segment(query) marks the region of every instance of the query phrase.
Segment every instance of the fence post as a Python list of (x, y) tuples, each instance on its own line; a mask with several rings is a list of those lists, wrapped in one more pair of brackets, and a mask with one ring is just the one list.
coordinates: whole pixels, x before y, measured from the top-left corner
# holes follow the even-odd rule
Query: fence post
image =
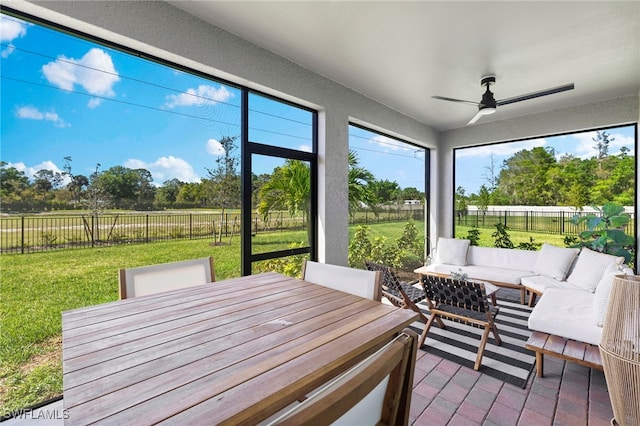
[(24, 254), (25, 244), (24, 246), (25, 237), (24, 232), (25, 234), (25, 228), (24, 223), (25, 219), (23, 215), (21, 218), (21, 254)]
[(149, 217), (148, 213), (145, 217), (145, 242), (148, 243), (149, 243)]
[(564, 235), (565, 231), (565, 222), (564, 211), (561, 211), (561, 235)]
[(525, 230), (528, 231), (529, 231), (529, 211), (525, 211)]
[(94, 248), (95, 246), (95, 215), (92, 214), (91, 217), (91, 247)]
[(189, 238), (191, 241), (192, 237), (192, 233), (193, 219), (193, 215), (191, 212), (189, 215)]

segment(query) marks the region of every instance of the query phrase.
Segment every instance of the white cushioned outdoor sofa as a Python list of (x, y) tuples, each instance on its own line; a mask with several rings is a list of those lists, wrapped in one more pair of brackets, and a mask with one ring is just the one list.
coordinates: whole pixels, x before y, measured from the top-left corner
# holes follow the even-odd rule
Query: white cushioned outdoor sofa
[(488, 281), (498, 286), (520, 289), (521, 303), (525, 303), (525, 293), (529, 291), (531, 303), (540, 296), (528, 320), (528, 326), (532, 330), (595, 345), (600, 342), (608, 298), (615, 275), (634, 273), (622, 265), (624, 258), (601, 253), (588, 249), (563, 248), (546, 244), (538, 251), (470, 246), (470, 241), (465, 239), (439, 238), (435, 258), (423, 269), (428, 273), (448, 275), (454, 272), (465, 272), (470, 278)]

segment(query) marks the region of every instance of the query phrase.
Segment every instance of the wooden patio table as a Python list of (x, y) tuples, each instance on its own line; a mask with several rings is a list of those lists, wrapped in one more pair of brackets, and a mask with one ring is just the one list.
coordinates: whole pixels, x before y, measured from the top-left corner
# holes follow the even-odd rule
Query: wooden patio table
[(179, 424), (255, 424), (301, 398), (310, 391), (358, 362), (388, 342), (418, 317), (416, 313), (275, 273), (265, 273), (63, 312), (63, 348), (64, 406), (68, 413), (67, 424), (148, 424), (160, 422)]

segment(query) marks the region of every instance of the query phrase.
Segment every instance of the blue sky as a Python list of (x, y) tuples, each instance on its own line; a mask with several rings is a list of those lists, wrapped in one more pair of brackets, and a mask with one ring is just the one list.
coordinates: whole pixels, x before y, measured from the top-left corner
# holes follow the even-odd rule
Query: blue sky
[[(150, 170), (156, 185), (173, 178), (194, 183), (207, 176), (206, 168), (214, 168), (216, 158), (223, 154), (218, 140), (226, 136), (238, 136), (240, 132), (240, 91), (231, 86), (189, 74), (5, 15), (0, 15), (1, 95), (1, 132), (0, 159), (23, 171), (30, 177), (41, 168), (62, 172), (65, 156), (72, 156), (72, 173), (90, 175), (100, 163), (100, 171), (116, 165)], [(401, 188), (414, 187), (424, 192), (424, 150), (350, 125), (350, 146), (357, 154), (361, 165), (371, 171), (377, 179), (396, 181)], [(307, 151), (311, 150), (311, 114), (307, 111), (252, 94), (250, 98), (250, 140)], [(469, 195), (486, 181), (482, 177), (493, 153), (496, 164), (519, 150), (542, 145), (554, 146), (559, 154), (570, 152), (582, 157), (594, 155), (592, 138), (596, 132), (534, 140), (506, 145), (497, 145), (457, 151), (456, 184), (465, 187)], [(632, 128), (609, 131), (616, 139), (609, 151), (613, 155), (624, 145), (634, 151)], [(282, 160), (254, 161), (255, 173), (270, 173)]]

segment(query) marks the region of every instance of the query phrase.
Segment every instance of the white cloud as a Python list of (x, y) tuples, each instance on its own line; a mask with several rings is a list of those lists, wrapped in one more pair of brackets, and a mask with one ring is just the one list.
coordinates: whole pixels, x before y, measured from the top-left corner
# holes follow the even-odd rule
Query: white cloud
[(97, 108), (102, 103), (102, 99), (98, 98), (91, 98), (88, 103), (87, 106), (88, 108), (93, 109)]
[(103, 50), (98, 48), (91, 48), (81, 59), (68, 58), (63, 55), (59, 56), (56, 61), (45, 64), (42, 68), (43, 73), (49, 82), (65, 90), (73, 90), (75, 85), (81, 85), (89, 94), (99, 96), (114, 96), (113, 85), (120, 80), (120, 79), (109, 54)]
[(207, 152), (212, 155), (219, 156), (224, 155), (225, 151), (222, 145), (218, 140), (214, 139), (210, 139), (207, 143)]
[(26, 23), (15, 18), (0, 17), (0, 42), (8, 45), (0, 53), (1, 58), (7, 58), (15, 50), (15, 46), (12, 44), (14, 40), (25, 36), (27, 32), (27, 23)]
[(159, 185), (168, 180), (175, 178), (185, 182), (200, 182), (200, 178), (196, 175), (192, 166), (183, 159), (172, 156), (165, 156), (158, 158), (154, 163), (147, 163), (138, 159), (129, 159), (124, 162), (124, 166), (129, 168), (136, 169), (142, 168), (151, 172), (155, 184)]
[(60, 128), (70, 127), (70, 124), (66, 123), (57, 113), (53, 112), (42, 112), (35, 107), (30, 106), (19, 107), (16, 113), (17, 117), (23, 119), (42, 120), (49, 121), (53, 122), (56, 127), (62, 127)]
[[(595, 147), (596, 143), (593, 139), (597, 138), (597, 132), (595, 131), (570, 135), (579, 141), (574, 151), (576, 156), (583, 159), (595, 157), (599, 154)], [(635, 150), (635, 144), (632, 138), (623, 135), (607, 132), (610, 140), (608, 154), (611, 155), (616, 155), (620, 153), (620, 148), (624, 146), (630, 149), (629, 155), (633, 155)]]
[(312, 147), (308, 145), (305, 144), (298, 147), (299, 150), (305, 152), (312, 152)]
[(456, 158), (473, 157), (490, 157), (491, 155), (498, 156), (510, 156), (522, 150), (530, 150), (536, 147), (543, 147), (547, 145), (547, 141), (543, 138), (533, 139), (519, 142), (495, 144), (471, 148), (461, 149), (456, 150)]
[[(27, 166), (24, 162), (12, 163), (8, 163), (6, 167), (13, 167), (18, 170), (23, 172), (31, 180), (33, 180), (35, 174), (39, 171), (44, 169), (53, 171), (55, 173), (63, 173), (53, 161), (47, 160), (32, 166)], [(66, 185), (70, 182), (69, 178), (65, 176), (62, 181), (62, 185)]]
[(222, 86), (215, 88), (214, 86), (206, 85), (199, 85), (196, 89), (190, 88), (184, 93), (177, 95), (171, 95), (167, 96), (165, 106), (169, 108), (173, 108), (177, 106), (193, 106), (214, 105), (219, 102), (224, 102), (235, 95)]

